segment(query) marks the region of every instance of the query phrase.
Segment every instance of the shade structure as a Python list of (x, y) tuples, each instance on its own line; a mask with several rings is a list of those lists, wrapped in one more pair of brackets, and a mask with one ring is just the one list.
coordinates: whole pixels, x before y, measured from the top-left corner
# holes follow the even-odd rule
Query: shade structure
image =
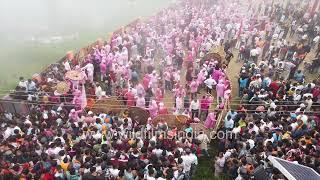
[(219, 63), (217, 64), (221, 64), (223, 60), (222, 56), (219, 54), (215, 52), (210, 53), (207, 54), (201, 59), (200, 64), (202, 65), (206, 63), (206, 62), (210, 63), (214, 63), (216, 61)]
[(150, 116), (150, 114), (148, 110), (138, 107), (129, 107), (128, 110), (128, 116), (135, 122), (141, 125), (145, 125), (147, 122), (147, 121)]
[(183, 129), (189, 120), (189, 117), (184, 115), (178, 115), (167, 114), (163, 115), (160, 115), (156, 116), (153, 120), (154, 125), (156, 126), (159, 122), (164, 121), (167, 123), (168, 127), (173, 128), (177, 127), (177, 129)]
[(296, 163), (292, 162), (279, 158), (272, 156), (268, 156), (269, 161), (270, 160), (274, 167), (275, 167), (289, 180), (318, 180), (320, 179), (320, 175), (313, 169), (309, 167)]
[(193, 131), (197, 133), (202, 132), (206, 134), (210, 139), (212, 135), (214, 135), (215, 132), (211, 131), (209, 131), (211, 130), (207, 128), (203, 123), (199, 122), (200, 123), (191, 123), (190, 126), (192, 127)]
[(97, 101), (92, 108), (92, 111), (98, 113), (102, 112), (105, 113), (111, 113), (120, 114), (120, 113), (125, 107), (121, 101), (120, 102), (117, 98), (111, 97), (113, 98), (105, 98)]

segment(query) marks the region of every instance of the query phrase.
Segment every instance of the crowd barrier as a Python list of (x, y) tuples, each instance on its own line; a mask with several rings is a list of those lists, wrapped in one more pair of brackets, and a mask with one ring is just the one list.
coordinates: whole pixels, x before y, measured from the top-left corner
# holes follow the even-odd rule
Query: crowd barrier
[(5, 112), (9, 112), (13, 114), (26, 115), (28, 115), (30, 113), (30, 109), (31, 105), (27, 102), (29, 101), (13, 100), (0, 99), (0, 112), (4, 113)]

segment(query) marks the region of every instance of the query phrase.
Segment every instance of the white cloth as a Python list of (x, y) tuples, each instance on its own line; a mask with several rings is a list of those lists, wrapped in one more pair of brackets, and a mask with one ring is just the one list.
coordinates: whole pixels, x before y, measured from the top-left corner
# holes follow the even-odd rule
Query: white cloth
[(217, 82), (211, 77), (207, 79), (204, 81), (204, 82), (206, 86), (210, 89), (213, 89), (213, 86), (217, 84)]
[(197, 164), (197, 160), (196, 156), (195, 156), (191, 154), (187, 155), (185, 155), (181, 156), (181, 157), (183, 161), (184, 172), (189, 172), (191, 168), (192, 163), (193, 164)]
[(200, 147), (202, 149), (207, 150), (208, 148), (208, 144), (210, 141), (207, 135), (203, 133), (203, 134), (198, 135), (196, 139), (200, 141), (201, 142)]
[(198, 110), (200, 106), (200, 104), (199, 100), (193, 101), (195, 100), (191, 101), (190, 106), (191, 110)]
[(65, 61), (63, 64), (66, 71), (70, 71), (71, 69), (69, 61)]

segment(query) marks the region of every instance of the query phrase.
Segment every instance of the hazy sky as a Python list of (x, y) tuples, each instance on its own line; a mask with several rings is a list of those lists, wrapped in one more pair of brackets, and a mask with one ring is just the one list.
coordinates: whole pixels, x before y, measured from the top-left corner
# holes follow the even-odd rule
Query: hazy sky
[[(131, 14), (135, 14), (140, 11), (140, 14), (148, 10), (141, 6), (141, 2), (151, 4), (154, 2), (159, 2), (159, 0), (79, 0), (0, 0), (0, 22), (1, 26), (0, 31), (0, 35), (13, 36), (17, 37), (18, 35), (27, 36), (31, 34), (38, 35), (36, 34), (61, 33), (69, 33), (74, 32), (80, 29), (97, 29), (103, 27), (108, 23), (116, 18), (120, 20)], [(135, 1), (140, 5), (140, 8), (129, 3)]]
[[(55, 62), (64, 56), (67, 51), (71, 50), (76, 51), (90, 44), (100, 38), (106, 38), (109, 33), (127, 24), (140, 16), (149, 16), (163, 8), (168, 6), (173, 0), (0, 0), (0, 64), (0, 89), (5, 88), (13, 88), (16, 84), (18, 77), (22, 76), (29, 77), (33, 74), (39, 72), (48, 65)], [(56, 37), (63, 39), (59, 41), (51, 41)], [(76, 34), (76, 38), (68, 38), (74, 34)]]

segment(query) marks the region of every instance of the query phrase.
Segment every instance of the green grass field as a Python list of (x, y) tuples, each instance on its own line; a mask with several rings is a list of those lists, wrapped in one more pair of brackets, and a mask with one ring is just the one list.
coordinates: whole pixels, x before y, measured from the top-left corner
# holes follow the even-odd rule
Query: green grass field
[[(60, 14), (56, 18), (62, 18), (63, 23), (58, 19), (54, 19), (54, 23), (52, 23), (54, 28), (46, 31), (49, 32), (54, 32), (59, 31), (59, 34), (66, 35), (77, 32), (79, 36), (75, 39), (68, 39), (58, 43), (48, 44), (27, 41), (22, 38), (20, 38), (22, 35), (27, 36), (30, 34), (37, 34), (37, 32), (9, 32), (1, 33), (0, 38), (0, 60), (1, 64), (0, 69), (0, 85), (1, 95), (3, 95), (5, 90), (14, 88), (20, 76), (29, 77), (38, 72), (41, 72), (42, 69), (50, 64), (55, 62), (64, 56), (67, 51), (71, 50), (75, 51), (92, 43), (101, 37), (106, 38), (109, 33), (129, 23), (139, 17), (147, 17), (153, 15), (161, 9), (170, 5), (173, 0), (135, 0), (135, 4), (130, 4), (131, 0), (120, 0), (104, 1), (94, 0), (92, 1), (82, 2), (81, 9), (91, 2), (92, 7), (87, 11), (99, 11), (89, 18), (81, 16), (81, 12), (73, 12), (69, 14), (61, 15), (61, 7), (55, 7)], [(22, 28), (28, 24), (28, 27), (33, 25), (33, 24), (17, 21), (18, 16), (15, 20), (18, 25), (14, 25), (15, 29), (11, 30), (19, 29), (19, 22)], [(46, 34), (42, 32), (41, 36), (51, 36), (51, 33)], [(72, 16), (76, 16), (71, 18), (72, 22), (68, 22), (68, 16)], [(92, 22), (96, 16), (98, 16), (96, 22)], [(44, 12), (37, 12), (40, 17)], [(55, 27), (54, 25), (60, 25), (64, 27)], [(0, 13), (0, 22), (3, 14)], [(77, 18), (78, 22), (74, 22), (75, 17)], [(43, 0), (49, 3), (50, 0)], [(6, 10), (4, 6), (1, 10)], [(74, 5), (68, 5), (71, 7)], [(13, 13), (15, 12), (13, 8)]]

